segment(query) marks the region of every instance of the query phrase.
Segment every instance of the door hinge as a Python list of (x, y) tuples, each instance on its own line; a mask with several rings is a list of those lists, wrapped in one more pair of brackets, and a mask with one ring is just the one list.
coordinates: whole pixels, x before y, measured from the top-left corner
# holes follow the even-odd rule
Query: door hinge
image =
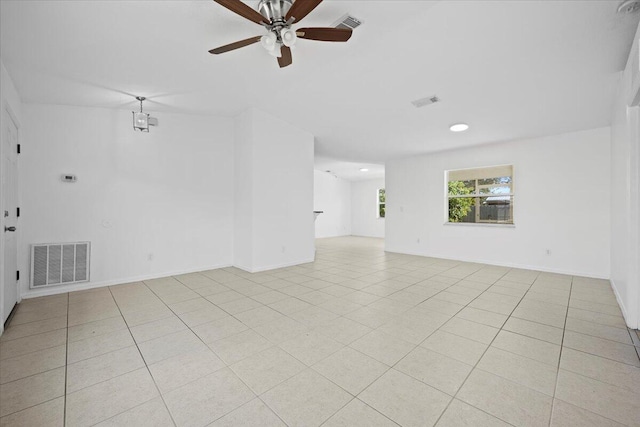
[(21, 152), (21, 145), (19, 144), (17, 144), (17, 153), (20, 154)]
[(16, 213), (17, 217), (20, 217), (20, 207), (17, 207), (16, 210), (17, 212)]
[(19, 280), (20, 278), (20, 271), (18, 271), (20, 270), (16, 271), (16, 280)]

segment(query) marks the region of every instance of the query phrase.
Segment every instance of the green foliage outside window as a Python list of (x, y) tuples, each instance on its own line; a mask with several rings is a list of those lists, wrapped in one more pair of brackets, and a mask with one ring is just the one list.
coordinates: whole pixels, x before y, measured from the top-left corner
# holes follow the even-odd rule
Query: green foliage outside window
[(386, 196), (385, 189), (379, 189), (378, 192), (378, 214), (380, 218), (384, 218), (385, 216)]
[[(475, 202), (475, 199), (471, 197), (449, 197), (449, 222), (461, 222), (470, 212)], [(450, 196), (471, 194), (475, 191), (473, 188), (469, 188), (463, 181), (448, 181), (448, 193)]]

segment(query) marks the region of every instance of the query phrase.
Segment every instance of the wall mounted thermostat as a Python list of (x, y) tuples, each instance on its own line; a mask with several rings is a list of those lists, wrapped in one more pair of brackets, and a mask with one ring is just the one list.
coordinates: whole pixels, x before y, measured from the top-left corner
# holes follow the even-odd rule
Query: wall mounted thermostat
[(62, 181), (67, 182), (76, 182), (77, 180), (77, 179), (76, 175), (67, 174), (63, 174), (61, 177)]

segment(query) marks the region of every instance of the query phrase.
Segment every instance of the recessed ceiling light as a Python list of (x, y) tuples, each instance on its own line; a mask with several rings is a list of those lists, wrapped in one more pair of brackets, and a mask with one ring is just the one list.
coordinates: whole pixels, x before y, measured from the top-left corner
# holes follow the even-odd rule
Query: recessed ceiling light
[(469, 129), (469, 125), (468, 125), (464, 123), (458, 123), (450, 126), (450, 130), (453, 132), (461, 132), (465, 131)]
[(362, 172), (366, 172), (370, 170), (367, 168), (361, 168), (360, 171)]

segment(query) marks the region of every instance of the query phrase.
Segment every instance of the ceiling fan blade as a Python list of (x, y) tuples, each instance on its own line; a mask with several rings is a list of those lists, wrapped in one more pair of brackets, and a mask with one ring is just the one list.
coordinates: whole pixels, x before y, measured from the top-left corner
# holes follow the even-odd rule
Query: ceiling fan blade
[(256, 36), (251, 38), (239, 41), (226, 45), (213, 49), (209, 50), (209, 53), (214, 54), (220, 54), (237, 49), (259, 42), (262, 36)]
[(282, 46), (281, 51), (281, 57), (277, 57), (280, 68), (283, 68), (292, 64), (292, 55), (291, 50), (290, 48), (286, 46)]
[(285, 20), (287, 21), (294, 16), (295, 19), (295, 24), (299, 22), (305, 17), (323, 1), (321, 0), (296, 0), (293, 4), (286, 15)]
[(297, 36), (304, 39), (335, 42), (345, 42), (349, 40), (352, 34), (352, 30), (326, 27), (316, 27), (314, 28), (300, 28), (296, 30)]
[(258, 24), (263, 24), (261, 23), (269, 24), (268, 20), (258, 12), (245, 4), (239, 0), (213, 0), (217, 3), (237, 14)]

